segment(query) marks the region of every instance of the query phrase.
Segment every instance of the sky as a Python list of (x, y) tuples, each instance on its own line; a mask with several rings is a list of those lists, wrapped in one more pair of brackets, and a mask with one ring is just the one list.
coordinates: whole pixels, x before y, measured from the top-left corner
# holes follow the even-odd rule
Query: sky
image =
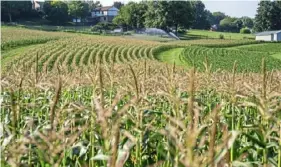
[(234, 17), (238, 17), (247, 16), (252, 18), (256, 17), (255, 16), (259, 1), (240, 1), (229, 1), (231, 0), (225, 1), (212, 1), (208, 0), (210, 1), (204, 1), (205, 7), (212, 12), (220, 11), (226, 14), (227, 15)]
[[(203, 0), (203, 2), (205, 5), (206, 9), (210, 10), (212, 12), (220, 11), (226, 14), (227, 15), (234, 17), (239, 17), (246, 16), (254, 18), (255, 16), (259, 1), (257, 0), (235, 0), (237, 1), (231, 0), (218, 1), (216, 0)], [(108, 6), (113, 4), (114, 0), (100, 0), (103, 6)], [(139, 2), (141, 0), (117, 0), (115, 1), (120, 1), (124, 3), (131, 1)]]

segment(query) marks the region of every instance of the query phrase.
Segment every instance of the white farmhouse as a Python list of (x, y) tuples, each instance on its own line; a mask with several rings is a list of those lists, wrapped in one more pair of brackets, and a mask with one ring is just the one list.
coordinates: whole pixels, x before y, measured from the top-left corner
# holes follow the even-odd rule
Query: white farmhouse
[(281, 41), (281, 30), (277, 30), (279, 31), (269, 31), (261, 32), (256, 34), (256, 40), (263, 41)]
[(112, 6), (107, 6), (105, 7), (101, 7), (94, 9), (91, 13), (92, 18), (98, 18), (98, 21), (101, 22), (112, 22), (113, 18), (118, 15), (119, 10), (116, 7)]

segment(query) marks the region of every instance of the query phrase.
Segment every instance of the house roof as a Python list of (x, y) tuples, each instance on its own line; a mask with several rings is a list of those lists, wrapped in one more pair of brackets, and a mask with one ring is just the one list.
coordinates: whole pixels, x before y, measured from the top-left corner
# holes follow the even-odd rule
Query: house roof
[(94, 9), (94, 11), (107, 11), (111, 8), (115, 6), (105, 6), (103, 7), (99, 7)]
[(262, 36), (267, 35), (276, 34), (281, 32), (281, 30), (276, 30), (278, 31), (266, 31), (254, 34), (257, 36)]

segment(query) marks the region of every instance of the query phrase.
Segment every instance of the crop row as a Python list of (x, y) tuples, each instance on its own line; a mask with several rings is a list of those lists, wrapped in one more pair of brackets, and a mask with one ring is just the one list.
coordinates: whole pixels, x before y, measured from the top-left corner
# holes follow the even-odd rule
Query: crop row
[(6, 50), (12, 48), (34, 44), (36, 44), (45, 43), (49, 41), (67, 37), (74, 36), (73, 34), (64, 33), (52, 32), (47, 32), (35, 30), (31, 30), (23, 28), (7, 27), (2, 27), (1, 30), (2, 31), (1, 36), (1, 48), (2, 50)]
[(241, 46), (235, 47), (240, 50), (251, 51), (266, 52), (274, 53), (278, 52), (281, 53), (281, 43), (266, 43), (262, 44), (257, 44), (251, 45)]
[(36, 67), (41, 71), (50, 71), (57, 68), (54, 68), (59, 65), (66, 69), (74, 69), (77, 67), (82, 68), (88, 65), (100, 63), (127, 63), (146, 58), (149, 59), (154, 59), (152, 49), (153, 51), (154, 46), (148, 43), (144, 42), (136, 41), (132, 42), (123, 40), (124, 41), (116, 41), (112, 38), (91, 38), (83, 37), (81, 38), (70, 38), (73, 40), (64, 39), (48, 43), (35, 49), (31, 50), (25, 52), (15, 60), (11, 61), (8, 67), (16, 62), (20, 64), (24, 64), (29, 67)]
[(195, 46), (192, 46), (185, 48), (181, 54), (181, 58), (188, 62), (189, 66), (194, 66), (200, 70), (204, 70), (205, 68), (203, 62), (207, 60), (209, 64), (212, 68), (212, 71), (221, 70), (232, 71), (234, 62), (238, 63), (237, 64), (237, 71), (242, 72), (257, 72), (261, 71), (260, 67), (263, 58), (265, 58), (268, 69), (269, 70), (277, 69), (281, 69), (281, 61), (272, 57), (267, 53), (260, 52), (246, 51), (234, 49), (212, 48), (203, 47)]

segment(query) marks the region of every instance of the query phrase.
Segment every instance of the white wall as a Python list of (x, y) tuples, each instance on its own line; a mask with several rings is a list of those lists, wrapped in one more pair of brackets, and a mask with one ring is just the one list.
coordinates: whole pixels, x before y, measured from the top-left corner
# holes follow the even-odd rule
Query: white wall
[(276, 37), (273, 39), (276, 41), (281, 41), (281, 32), (280, 32), (276, 34), (275, 33)]
[(281, 41), (281, 32), (279, 33), (274, 34), (274, 41)]
[(271, 35), (267, 35), (263, 36), (256, 36), (256, 40), (269, 41), (271, 41)]
[(80, 24), (81, 20), (80, 18), (75, 19), (74, 17), (73, 22), (79, 22)]

